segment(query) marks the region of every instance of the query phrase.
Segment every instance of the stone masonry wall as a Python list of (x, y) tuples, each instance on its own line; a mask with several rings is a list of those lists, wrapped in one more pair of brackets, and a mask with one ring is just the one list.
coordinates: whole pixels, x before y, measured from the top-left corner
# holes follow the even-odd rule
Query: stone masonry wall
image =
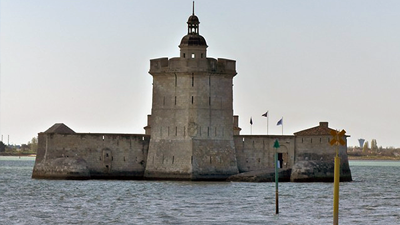
[[(148, 147), (150, 136), (146, 135), (124, 134), (94, 134), (86, 133), (64, 134), (55, 134), (39, 133), (39, 146), (36, 159), (33, 177), (42, 177), (44, 171), (40, 170), (48, 169), (51, 173), (51, 168), (47, 168), (43, 166), (54, 160), (62, 158), (70, 158), (80, 160), (85, 162), (90, 173), (90, 178), (116, 178), (120, 179), (129, 178), (142, 178), (146, 163)], [(41, 169), (38, 171), (39, 165)]]
[(274, 167), (274, 160), (275, 148), (273, 148), (275, 140), (278, 140), (280, 147), (277, 152), (282, 154), (283, 161), (281, 167), (282, 168), (290, 168), (294, 165), (295, 157), (295, 140), (294, 136), (277, 136), (268, 135), (270, 136), (260, 135), (239, 135), (234, 137), (238, 167), (240, 172), (245, 172), (265, 169)]
[[(169, 59), (165, 58), (154, 59), (150, 61), (150, 73), (153, 77), (153, 92), (152, 111), (150, 119), (151, 127), (151, 138), (145, 174), (145, 179), (175, 179), (198, 180), (221, 180), (238, 172), (237, 168), (233, 137), (233, 99), (232, 80), (236, 73), (234, 60), (206, 58), (188, 58), (182, 57)], [(213, 164), (213, 158), (218, 159), (218, 164)]]
[[(294, 180), (296, 179), (300, 180), (299, 176), (300, 177), (304, 175), (305, 177), (309, 176), (306, 171), (308, 167), (304, 165), (303, 166), (304, 162), (310, 162), (315, 163), (311, 165), (307, 165), (313, 168), (312, 174), (310, 179), (300, 178), (306, 181), (315, 181), (316, 177), (321, 180), (330, 181), (333, 177), (333, 166), (334, 158), (336, 154), (336, 146), (331, 146), (329, 143), (332, 137), (329, 135), (316, 135), (314, 136), (296, 136), (296, 153), (295, 157), (300, 166), (301, 170), (295, 171), (299, 169), (297, 167), (293, 170), (292, 175)], [(341, 181), (351, 181), (351, 173), (349, 164), (348, 160), (347, 149), (347, 144), (338, 148), (341, 165), (340, 164), (341, 173), (340, 177)], [(318, 166), (313, 165), (318, 163)], [(305, 170), (302, 173), (301, 169)]]

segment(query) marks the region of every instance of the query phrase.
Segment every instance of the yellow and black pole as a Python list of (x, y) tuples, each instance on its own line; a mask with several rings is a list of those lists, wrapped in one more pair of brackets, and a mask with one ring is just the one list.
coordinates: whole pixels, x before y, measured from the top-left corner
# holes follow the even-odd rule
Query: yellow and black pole
[(336, 154), (334, 162), (334, 199), (333, 204), (334, 202), (333, 215), (334, 213), (333, 223), (334, 225), (338, 225), (339, 204), (339, 192), (340, 174), (340, 159), (338, 155), (338, 145), (336, 145)]
[(274, 146), (275, 150), (275, 160), (274, 158), (275, 164), (275, 181), (276, 197), (275, 195), (276, 203), (276, 214), (279, 214), (279, 200), (278, 183), (279, 179), (278, 162), (278, 155), (277, 151), (280, 146), (278, 140), (275, 140), (273, 148)]
[(330, 134), (334, 137), (333, 138), (330, 142), (331, 145), (336, 145), (336, 152), (334, 160), (334, 189), (333, 210), (333, 225), (337, 225), (339, 224), (338, 220), (339, 210), (339, 193), (340, 173), (340, 165), (339, 148), (339, 144), (341, 145), (345, 145), (346, 143), (342, 138), (346, 132), (347, 131), (343, 130), (340, 132), (332, 130)]

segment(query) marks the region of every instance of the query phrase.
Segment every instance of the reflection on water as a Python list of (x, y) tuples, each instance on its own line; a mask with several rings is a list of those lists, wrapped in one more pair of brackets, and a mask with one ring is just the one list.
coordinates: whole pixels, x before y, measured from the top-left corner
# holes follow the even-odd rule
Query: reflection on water
[[(107, 181), (103, 180), (73, 181), (36, 180), (30, 178), (35, 158), (0, 157), (0, 224), (268, 224), (332, 224), (333, 188), (332, 183), (281, 183), (279, 187), (280, 199), (280, 214), (275, 216), (275, 183), (192, 182), (154, 181)], [(400, 162), (376, 161), (350, 161), (354, 182), (340, 184), (340, 224), (375, 224), (396, 225), (400, 224)]]

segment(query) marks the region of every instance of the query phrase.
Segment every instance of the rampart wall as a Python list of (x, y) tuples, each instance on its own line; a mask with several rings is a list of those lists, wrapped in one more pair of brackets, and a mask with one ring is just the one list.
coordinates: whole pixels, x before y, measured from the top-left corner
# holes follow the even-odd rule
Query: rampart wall
[[(264, 169), (267, 168), (274, 168), (274, 159), (275, 151), (277, 150), (281, 157), (280, 164), (280, 168), (291, 168), (294, 164), (295, 160), (294, 156), (295, 148), (295, 137), (286, 135), (285, 136), (277, 135), (238, 135), (234, 137), (235, 145), (239, 172), (246, 172)], [(278, 140), (280, 147), (277, 149), (273, 148), (275, 140)]]
[[(231, 175), (236, 174), (237, 168), (239, 173), (262, 170), (274, 167), (274, 155), (277, 150), (280, 167), (292, 169), (291, 179), (296, 182), (331, 181), (333, 174), (333, 160), (336, 150), (336, 146), (329, 146), (330, 135), (302, 135), (298, 136), (284, 135), (233, 135), (234, 147), (227, 141), (211, 141), (194, 139), (195, 143), (187, 143), (181, 146), (176, 141), (172, 147), (169, 143), (163, 147), (162, 142), (158, 142), (160, 151), (156, 154), (148, 156), (150, 136), (139, 134), (103, 134), (81, 133), (45, 133), (39, 133), (38, 150), (32, 178), (61, 179), (149, 179), (145, 175), (146, 166), (148, 163), (164, 168), (163, 170), (169, 172), (168, 176), (157, 176), (161, 178), (177, 179), (208, 180), (222, 179), (221, 174)], [(351, 172), (348, 162), (346, 146), (339, 146), (339, 154), (341, 161), (341, 181), (351, 181)], [(196, 144), (195, 151), (182, 151), (186, 148), (191, 148), (190, 144)], [(275, 140), (278, 140), (280, 147), (277, 149), (273, 148)], [(230, 148), (234, 148), (234, 154), (231, 154)]]
[(143, 178), (144, 170), (146, 164), (148, 147), (150, 136), (146, 135), (124, 134), (102, 134), (80, 133), (69, 134), (45, 133), (39, 133), (39, 143), (37, 155), (32, 177), (35, 178), (56, 178), (60, 175), (60, 178), (68, 178), (69, 174), (75, 174), (69, 170), (75, 170), (67, 164), (60, 167), (56, 164), (61, 164), (60, 159), (78, 160), (82, 164), (86, 166), (91, 178), (124, 179)]

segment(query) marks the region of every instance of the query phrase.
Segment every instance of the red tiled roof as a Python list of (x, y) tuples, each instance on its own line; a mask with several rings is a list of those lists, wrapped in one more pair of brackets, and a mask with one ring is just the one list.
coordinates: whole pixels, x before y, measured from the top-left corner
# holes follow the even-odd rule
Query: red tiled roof
[(304, 130), (294, 133), (295, 136), (312, 136), (325, 135), (329, 135), (331, 134), (330, 132), (334, 129), (329, 128), (328, 126), (328, 122), (320, 122), (320, 125), (315, 127), (314, 127)]

